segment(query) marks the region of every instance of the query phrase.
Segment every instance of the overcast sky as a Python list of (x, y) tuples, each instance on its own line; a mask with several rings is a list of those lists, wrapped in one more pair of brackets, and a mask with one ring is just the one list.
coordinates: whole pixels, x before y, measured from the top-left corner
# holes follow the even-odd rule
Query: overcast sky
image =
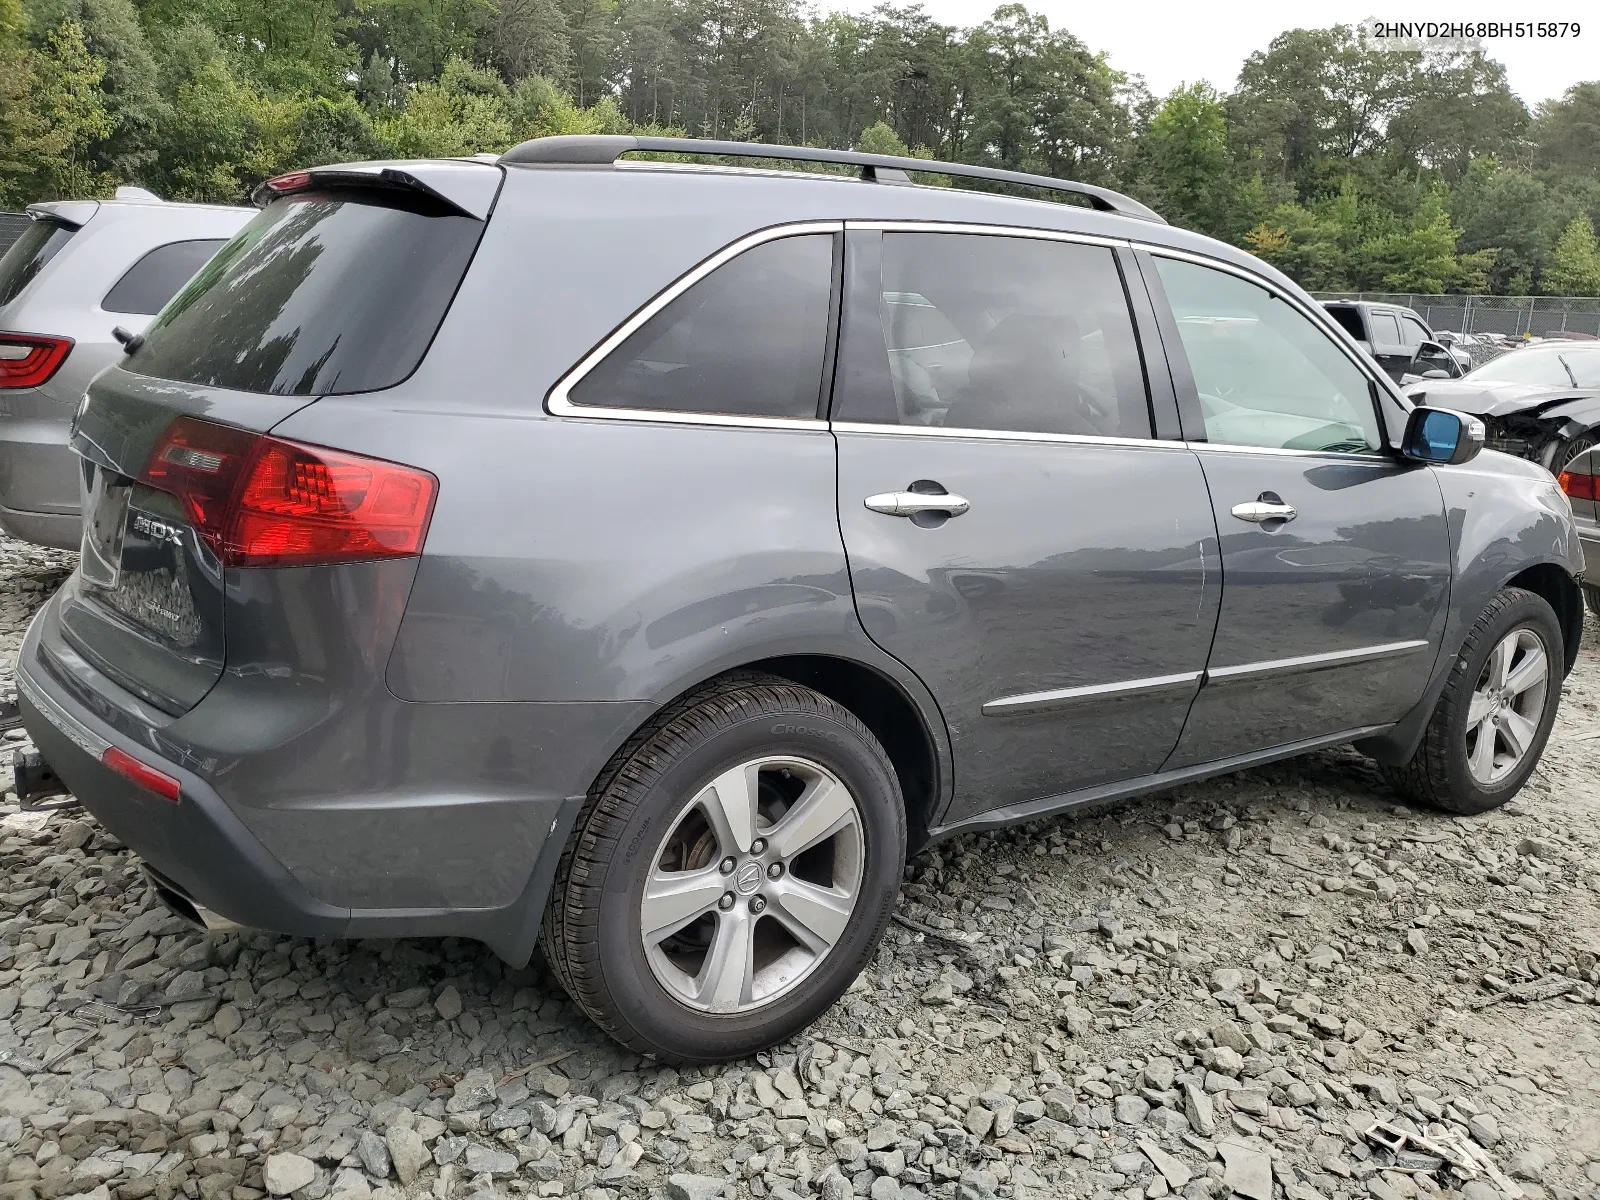
[[(1503, 0), (1344, 0), (1296, 0), (1291, 5), (1278, 0), (1135, 0), (1076, 2), (1069, 0), (1023, 0), (1029, 7), (1046, 15), (1054, 28), (1065, 27), (1094, 51), (1106, 51), (1113, 66), (1127, 73), (1143, 75), (1151, 91), (1161, 97), (1179, 85), (1204, 79), (1223, 92), (1232, 90), (1244, 59), (1287, 28), (1355, 24), (1369, 17), (1391, 20), (1491, 20), (1578, 21), (1585, 25), (1579, 38), (1554, 41), (1500, 39), (1486, 43), (1490, 56), (1506, 65), (1511, 88), (1532, 108), (1581, 80), (1600, 78), (1600, 10), (1592, 0), (1540, 0), (1532, 7)], [(983, 21), (1001, 0), (922, 0), (933, 18), (962, 27)], [(875, 0), (844, 0), (843, 7), (865, 13)]]

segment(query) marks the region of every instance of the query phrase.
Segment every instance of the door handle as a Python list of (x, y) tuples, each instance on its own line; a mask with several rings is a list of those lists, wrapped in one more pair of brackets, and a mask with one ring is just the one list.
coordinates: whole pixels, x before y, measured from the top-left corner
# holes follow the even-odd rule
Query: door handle
[(910, 517), (923, 512), (941, 512), (953, 517), (967, 512), (970, 506), (966, 499), (958, 495), (947, 493), (931, 493), (902, 491), (876, 494), (865, 498), (864, 506), (872, 511), (888, 515)]
[(1277, 501), (1258, 500), (1238, 504), (1232, 507), (1231, 513), (1235, 518), (1252, 523), (1262, 523), (1270, 521), (1293, 521), (1297, 515), (1296, 509), (1291, 505)]

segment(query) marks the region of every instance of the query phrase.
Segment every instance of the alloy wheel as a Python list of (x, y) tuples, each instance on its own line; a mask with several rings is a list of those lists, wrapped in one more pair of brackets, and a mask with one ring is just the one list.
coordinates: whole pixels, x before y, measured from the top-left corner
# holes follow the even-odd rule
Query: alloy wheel
[(857, 800), (835, 774), (812, 760), (790, 756), (768, 756), (746, 761), (719, 774), (684, 805), (655, 851), (639, 910), (646, 958), (657, 981), (683, 1005), (714, 1013), (739, 1014), (772, 1002), (812, 974), (845, 932), (859, 896), (864, 858), (863, 822)]
[(1479, 785), (1492, 785), (1512, 773), (1526, 756), (1537, 734), (1549, 683), (1549, 655), (1541, 638), (1531, 629), (1519, 627), (1500, 640), (1490, 654), (1472, 694), (1467, 717), (1466, 748), (1469, 770)]

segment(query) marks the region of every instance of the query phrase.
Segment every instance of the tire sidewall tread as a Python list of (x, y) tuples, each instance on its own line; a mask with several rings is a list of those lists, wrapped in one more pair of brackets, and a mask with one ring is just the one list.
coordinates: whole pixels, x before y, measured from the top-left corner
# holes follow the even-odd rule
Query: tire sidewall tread
[[(856, 717), (831, 699), (786, 680), (742, 671), (692, 692), (664, 710), (623, 745), (596, 781), (558, 866), (540, 940), (553, 971), (575, 1003), (611, 1037), (637, 1051), (670, 1062), (722, 1061), (747, 1055), (804, 1028), (832, 1004), (870, 959), (892, 912), (905, 860), (906, 824), (897, 778), (884, 750)], [(646, 871), (638, 871), (638, 856), (653, 854), (692, 792), (739, 760), (786, 752), (817, 761), (850, 785), (860, 808), (866, 852), (855, 911), (840, 941), (810, 976), (780, 997), (748, 1014), (722, 1016), (695, 1012), (671, 997), (649, 968), (638, 933), (638, 905)], [(794, 726), (798, 733), (775, 732), (773, 724)]]
[[(1408, 762), (1383, 769), (1388, 780), (1402, 793), (1422, 803), (1457, 815), (1475, 815), (1503, 806), (1519, 792), (1538, 765), (1555, 719), (1562, 684), (1564, 643), (1559, 622), (1549, 603), (1531, 591), (1507, 586), (1491, 602), (1465, 637), (1417, 750)], [(1466, 711), (1485, 663), (1496, 644), (1517, 627), (1533, 625), (1544, 643), (1549, 662), (1546, 699), (1532, 744), (1523, 762), (1502, 782), (1489, 789), (1482, 786), (1472, 777), (1465, 758)]]

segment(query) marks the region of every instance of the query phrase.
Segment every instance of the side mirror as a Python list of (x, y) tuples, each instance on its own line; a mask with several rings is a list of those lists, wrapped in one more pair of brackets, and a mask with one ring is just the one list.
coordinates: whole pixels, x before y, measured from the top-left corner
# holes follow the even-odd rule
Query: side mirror
[(1482, 450), (1485, 440), (1485, 425), (1478, 418), (1452, 410), (1440, 408), (1418, 407), (1410, 413), (1401, 446), (1403, 456), (1416, 461), (1438, 465), (1457, 465), (1471, 460)]
[(1438, 368), (1430, 368), (1422, 373), (1421, 379), (1449, 379), (1453, 377), (1450, 371)]

